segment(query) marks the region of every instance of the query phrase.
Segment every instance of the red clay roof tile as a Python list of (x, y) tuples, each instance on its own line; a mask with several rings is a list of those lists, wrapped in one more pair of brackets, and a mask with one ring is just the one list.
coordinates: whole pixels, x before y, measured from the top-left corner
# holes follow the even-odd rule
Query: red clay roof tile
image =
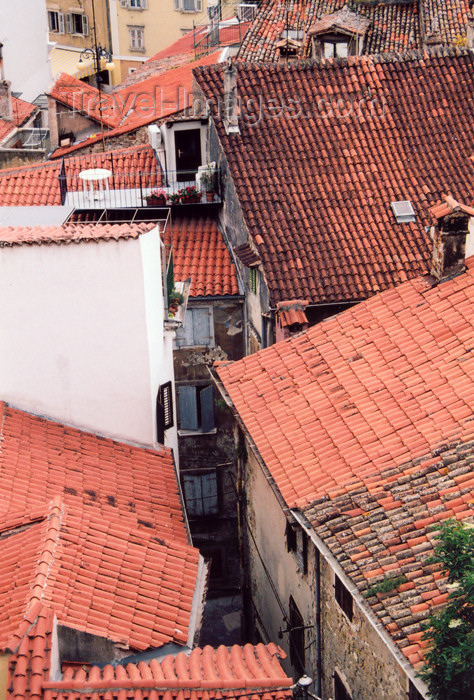
[[(466, 155), (466, 145), (474, 140), (474, 127), (469, 100), (464, 97), (474, 92), (474, 58), (471, 52), (451, 49), (425, 56), (415, 53), (398, 57), (354, 57), (332, 61), (297, 62), (286, 65), (237, 63), (237, 92), (241, 101), (240, 134), (226, 134), (220, 114), (214, 115), (220, 139), (236, 189), (250, 237), (262, 260), (262, 269), (269, 289), (271, 306), (282, 300), (303, 298), (314, 304), (360, 300), (430, 270), (432, 242), (425, 228), (432, 222), (427, 209), (451, 191), (464, 202), (472, 197), (472, 166)], [(196, 80), (206, 99), (215, 105), (223, 90), (223, 68), (196, 68)], [(416, 214), (416, 222), (398, 224), (389, 203), (401, 200), (411, 200)], [(426, 113), (444, 98), (450, 106), (432, 118)], [(341, 113), (337, 101), (350, 95), (351, 110)], [(440, 134), (456, 133), (457, 141), (432, 139), (434, 131)], [(258, 119), (252, 119), (251, 105), (260, 105)], [(271, 109), (283, 99), (283, 108), (276, 116)], [(353, 94), (354, 78), (359, 86)]]
[(113, 700), (127, 696), (139, 700), (145, 695), (151, 699), (153, 691), (158, 691), (157, 696), (172, 700), (187, 691), (193, 699), (239, 697), (239, 691), (246, 697), (249, 693), (262, 700), (282, 700), (291, 696), (292, 679), (287, 677), (278, 660), (286, 658), (284, 652), (274, 644), (252, 646), (248, 644), (243, 647), (194, 648), (188, 656), (184, 653), (140, 663), (113, 667), (109, 665), (103, 668), (92, 667), (88, 671), (66, 666), (62, 680), (45, 682), (43, 686), (45, 700), (63, 700), (81, 697), (81, 691), (88, 687), (90, 696), (95, 700), (103, 695), (105, 689), (109, 690), (108, 696)]
[(37, 110), (36, 106), (18, 98), (12, 96), (12, 120), (7, 120), (0, 117), (0, 143), (5, 139), (17, 128), (21, 127), (33, 114)]
[(175, 279), (181, 281), (191, 278), (190, 297), (240, 295), (235, 267), (217, 224), (212, 217), (196, 217), (187, 218), (174, 218), (171, 225), (165, 229), (165, 245), (172, 245), (173, 255), (173, 270)]
[[(68, 189), (74, 191), (80, 189), (83, 185), (78, 176), (81, 171), (91, 168), (109, 168), (113, 173), (113, 189), (135, 188), (141, 173), (147, 173), (151, 179), (147, 179), (147, 186), (158, 186), (160, 181), (158, 165), (154, 150), (146, 145), (102, 153), (88, 154), (64, 159), (64, 168)], [(59, 175), (61, 171), (61, 161), (48, 162), (0, 170), (0, 198), (3, 206), (23, 206), (62, 205)]]

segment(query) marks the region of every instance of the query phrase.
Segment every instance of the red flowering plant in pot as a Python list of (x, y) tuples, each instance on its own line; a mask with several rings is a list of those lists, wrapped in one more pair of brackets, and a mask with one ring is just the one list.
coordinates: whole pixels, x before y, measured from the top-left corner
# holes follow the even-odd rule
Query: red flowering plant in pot
[(199, 203), (201, 200), (201, 193), (197, 190), (195, 186), (188, 186), (183, 188), (177, 192), (180, 198), (181, 203)]
[(167, 192), (163, 189), (156, 189), (149, 193), (144, 198), (148, 206), (162, 206), (166, 205), (167, 199)]

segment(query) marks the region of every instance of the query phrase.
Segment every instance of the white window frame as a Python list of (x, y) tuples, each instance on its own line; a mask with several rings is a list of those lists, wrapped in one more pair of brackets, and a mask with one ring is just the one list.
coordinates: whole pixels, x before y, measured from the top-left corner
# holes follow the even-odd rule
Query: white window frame
[[(48, 28), (50, 33), (65, 34), (65, 26), (64, 13), (54, 10), (48, 10)], [(55, 29), (53, 27), (53, 15), (55, 18), (54, 24), (59, 28)]]
[[(79, 11), (75, 11), (66, 13), (66, 32), (73, 35), (78, 36), (88, 36), (89, 32), (89, 24), (87, 15), (84, 13)], [(76, 31), (76, 21), (80, 26), (80, 31)], [(75, 19), (80, 16), (80, 20)]]
[[(213, 306), (188, 306), (186, 312), (184, 324), (177, 330), (175, 342), (177, 348), (181, 349), (195, 347), (215, 347), (215, 342), (214, 327)], [(207, 315), (209, 327), (209, 333), (206, 337), (209, 342), (197, 342), (204, 340), (204, 336), (199, 336), (199, 316), (203, 317)]]
[(120, 4), (122, 8), (131, 10), (135, 10), (140, 11), (148, 9), (148, 0), (120, 0)]
[(144, 35), (144, 26), (140, 25), (128, 25), (129, 35), (129, 46), (131, 51), (136, 51), (145, 52)]
[(185, 9), (185, 0), (174, 0), (174, 10), (183, 13), (200, 13), (203, 11), (203, 7), (202, 0), (192, 0), (193, 4), (193, 9)]

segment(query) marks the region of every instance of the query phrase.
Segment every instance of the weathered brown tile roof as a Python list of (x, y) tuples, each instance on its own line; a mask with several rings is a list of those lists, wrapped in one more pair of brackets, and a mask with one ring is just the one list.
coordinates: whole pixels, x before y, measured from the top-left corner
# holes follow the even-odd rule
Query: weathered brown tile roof
[[(219, 137), (234, 181), (247, 228), (260, 257), (272, 304), (289, 299), (305, 299), (313, 304), (360, 300), (429, 270), (432, 244), (425, 228), (431, 223), (427, 210), (449, 192), (464, 202), (472, 197), (472, 165), (470, 161), (473, 139), (474, 54), (453, 48), (428, 55), (408, 54), (401, 57), (363, 57), (286, 65), (268, 64), (237, 64), (237, 90), (241, 101), (240, 134), (226, 135), (221, 116), (215, 115)], [(207, 100), (222, 98), (223, 69), (219, 66), (197, 69), (196, 79)], [(390, 205), (391, 201), (411, 200), (416, 214), (416, 222), (397, 224)], [(257, 117), (250, 109), (259, 104)]]
[[(459, 46), (466, 34), (468, 0), (422, 0), (423, 31), (420, 33), (420, 18), (417, 1), (383, 2), (373, 2), (369, 1), (356, 4), (361, 18), (370, 20), (364, 48), (364, 54), (371, 54), (418, 49), (423, 48), (423, 33), (426, 37), (432, 30), (438, 30), (442, 44)], [(278, 45), (282, 32), (286, 29), (303, 31), (305, 39), (298, 52), (298, 58), (307, 58), (311, 56), (311, 48), (308, 39), (310, 29), (316, 22), (348, 6), (347, 0), (289, 0), (284, 3), (274, 0), (263, 0), (256, 18), (244, 38), (238, 56), (241, 61), (278, 61), (280, 56)]]
[[(358, 486), (348, 487), (345, 493), (309, 505), (303, 511), (317, 533), (328, 546), (348, 576), (367, 600), (368, 604), (391, 635), (394, 641), (413, 666), (417, 669), (423, 662), (423, 651), (427, 644), (422, 638), (422, 623), (432, 609), (444, 604), (448, 598), (447, 578), (440, 565), (428, 562), (437, 536), (436, 525), (447, 518), (474, 521), (474, 439), (451, 446), (443, 446), (422, 458), (366, 479)], [(393, 578), (396, 587), (389, 592), (377, 594), (376, 586), (388, 578)]]

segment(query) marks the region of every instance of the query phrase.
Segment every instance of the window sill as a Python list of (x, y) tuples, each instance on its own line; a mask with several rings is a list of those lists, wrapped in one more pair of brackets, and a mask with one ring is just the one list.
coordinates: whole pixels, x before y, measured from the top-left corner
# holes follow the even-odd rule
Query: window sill
[(194, 430), (178, 430), (178, 436), (182, 437), (189, 436), (211, 435), (216, 434), (217, 432), (217, 428), (213, 428), (211, 431), (203, 432), (204, 431)]
[(145, 48), (132, 48), (130, 47), (129, 51), (132, 52), (145, 54), (146, 53)]

